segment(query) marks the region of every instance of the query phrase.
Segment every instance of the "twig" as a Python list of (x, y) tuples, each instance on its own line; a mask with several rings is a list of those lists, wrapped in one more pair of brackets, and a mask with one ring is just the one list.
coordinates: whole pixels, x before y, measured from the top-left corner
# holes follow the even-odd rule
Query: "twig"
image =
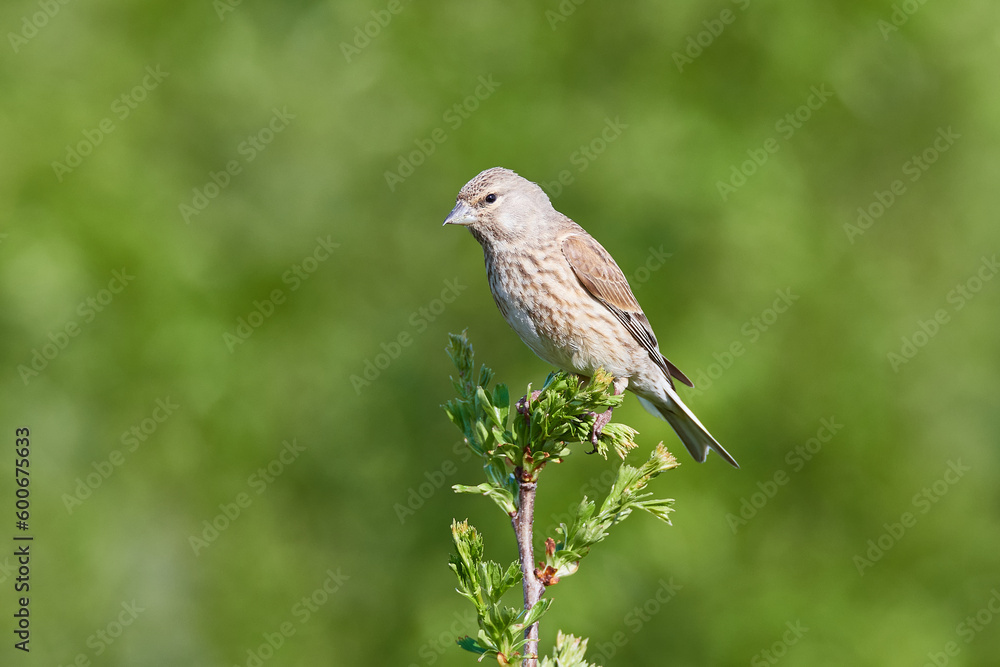
[[(537, 603), (544, 591), (544, 587), (534, 574), (533, 535), (533, 526), (534, 504), (537, 486), (537, 482), (523, 478), (523, 470), (516, 470), (519, 487), (519, 500), (518, 511), (511, 519), (518, 544), (519, 556), (523, 580), (524, 610), (529, 610)], [(538, 621), (525, 628), (525, 637), (528, 641), (525, 646), (523, 667), (538, 667)]]

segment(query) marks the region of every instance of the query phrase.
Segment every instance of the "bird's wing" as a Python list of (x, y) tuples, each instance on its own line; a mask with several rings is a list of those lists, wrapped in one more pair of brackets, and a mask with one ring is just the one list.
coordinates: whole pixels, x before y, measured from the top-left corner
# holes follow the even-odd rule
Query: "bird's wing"
[(563, 240), (562, 251), (571, 268), (585, 289), (613, 313), (668, 377), (672, 376), (687, 385), (693, 387), (693, 383), (659, 352), (657, 340), (648, 321), (632, 292), (624, 275), (610, 254), (592, 237), (586, 234), (573, 234)]

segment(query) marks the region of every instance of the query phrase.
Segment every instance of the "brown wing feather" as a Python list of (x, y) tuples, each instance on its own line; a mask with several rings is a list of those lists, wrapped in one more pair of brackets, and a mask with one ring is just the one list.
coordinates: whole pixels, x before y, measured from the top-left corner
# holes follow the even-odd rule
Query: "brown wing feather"
[(656, 338), (648, 321), (632, 292), (624, 275), (610, 254), (594, 238), (584, 234), (574, 234), (563, 240), (562, 251), (570, 266), (581, 283), (591, 294), (610, 310), (648, 353), (650, 357), (664, 372), (668, 379), (672, 376), (692, 387), (690, 380), (659, 352)]
[(588, 235), (570, 235), (563, 241), (562, 248), (564, 255), (578, 278), (593, 295), (603, 302), (627, 312), (641, 312), (641, 308), (633, 295), (625, 277), (609, 253), (594, 239)]

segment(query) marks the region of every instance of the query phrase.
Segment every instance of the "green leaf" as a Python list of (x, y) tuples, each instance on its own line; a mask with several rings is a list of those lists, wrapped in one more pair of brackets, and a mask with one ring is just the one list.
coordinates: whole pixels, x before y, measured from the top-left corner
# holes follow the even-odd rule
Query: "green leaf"
[(479, 385), (484, 387), (488, 385), (492, 380), (494, 373), (492, 369), (483, 365), (480, 369), (478, 384)]
[(672, 524), (668, 514), (674, 511), (672, 507), (673, 499), (653, 499), (651, 500), (634, 503), (636, 507), (648, 512), (657, 518), (660, 519), (669, 525), (673, 525)]
[(495, 657), (501, 649), (501, 646), (487, 633), (486, 629), (481, 628), (478, 634), (478, 644), (484, 648), (483, 652), (486, 656)]
[(508, 387), (504, 384), (499, 384), (494, 388), (493, 395), (493, 401), (494, 405), (504, 408), (509, 408), (510, 403), (509, 398), (509, 392)]
[(480, 645), (476, 640), (468, 636), (466, 636), (457, 640), (457, 644), (462, 648), (467, 651), (481, 655), (486, 653), (488, 651)]
[(482, 421), (477, 421), (474, 426), (474, 438), (481, 448), (488, 451), (489, 447), (487, 446), (491, 443), (490, 436), (490, 432)]
[(509, 515), (513, 515), (516, 511), (514, 500), (514, 496), (505, 488), (498, 488), (488, 483), (484, 483), (476, 486), (459, 485), (457, 484), (452, 486), (453, 490), (458, 493), (469, 493), (485, 495), (493, 500), (502, 509)]
[(594, 663), (587, 662), (584, 658), (588, 640), (565, 634), (559, 630), (557, 636), (552, 658), (546, 656), (541, 662), (541, 667), (597, 667)]
[(527, 613), (522, 623), (525, 626), (529, 626), (538, 621), (550, 607), (553, 602), (552, 598), (545, 598), (543, 597), (538, 600)]

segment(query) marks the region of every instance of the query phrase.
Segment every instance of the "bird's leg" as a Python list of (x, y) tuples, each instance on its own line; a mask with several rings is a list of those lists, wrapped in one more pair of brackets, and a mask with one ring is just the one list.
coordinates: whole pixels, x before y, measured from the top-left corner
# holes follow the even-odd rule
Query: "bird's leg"
[[(598, 440), (605, 426), (610, 422), (614, 408), (610, 408), (603, 413), (598, 414), (591, 412), (595, 419), (591, 433), (591, 441), (594, 447), (588, 454), (596, 453)], [(628, 377), (614, 378), (612, 386), (613, 395), (619, 395), (624, 392), (628, 384)]]

